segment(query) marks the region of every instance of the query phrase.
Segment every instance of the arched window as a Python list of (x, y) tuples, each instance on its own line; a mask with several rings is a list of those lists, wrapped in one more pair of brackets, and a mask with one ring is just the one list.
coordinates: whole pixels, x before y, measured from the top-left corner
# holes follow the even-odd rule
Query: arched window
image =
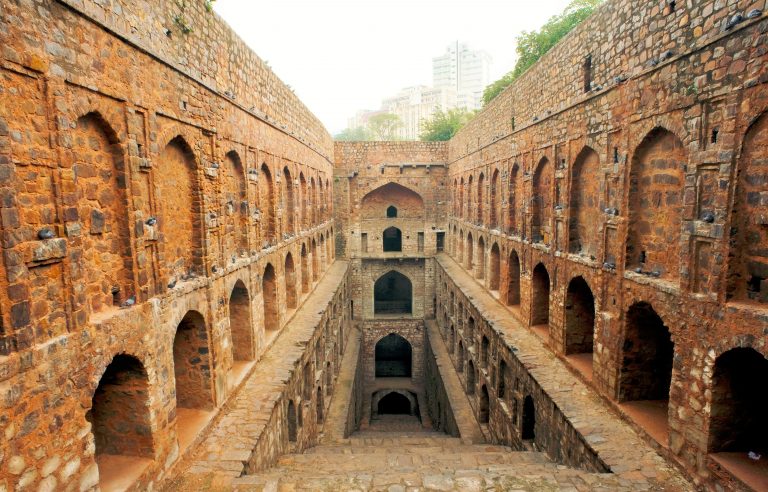
[(411, 377), (412, 371), (412, 348), (410, 343), (403, 337), (392, 333), (378, 341), (375, 347), (375, 377)]
[(402, 234), (399, 228), (394, 227), (390, 227), (385, 229), (383, 233), (383, 252), (398, 252), (402, 251)]
[(394, 206), (389, 206), (386, 211), (386, 214), (387, 218), (396, 218), (398, 213), (397, 208)]
[(523, 440), (535, 440), (535, 425), (536, 421), (535, 410), (535, 405), (532, 397), (529, 395), (525, 397), (523, 406), (522, 427), (522, 434), (521, 436)]

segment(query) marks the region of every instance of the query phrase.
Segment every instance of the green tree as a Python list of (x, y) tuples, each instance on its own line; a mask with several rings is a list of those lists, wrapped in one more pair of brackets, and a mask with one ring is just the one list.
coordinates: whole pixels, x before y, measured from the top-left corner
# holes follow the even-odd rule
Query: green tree
[(374, 139), (386, 141), (399, 140), (396, 134), (398, 129), (402, 127), (402, 123), (400, 119), (397, 115), (389, 113), (381, 113), (370, 117), (368, 121), (368, 128)]
[(361, 126), (354, 128), (348, 128), (339, 133), (334, 136), (334, 139), (338, 141), (366, 141), (371, 140), (371, 135), (367, 128)]
[(421, 132), (419, 136), (420, 140), (425, 141), (445, 141), (449, 140), (456, 134), (458, 130), (466, 124), (475, 116), (476, 112), (467, 110), (462, 108), (458, 108), (445, 111), (437, 110), (430, 119), (421, 120)]
[(537, 31), (524, 31), (517, 36), (516, 50), (518, 57), (514, 69), (495, 82), (486, 87), (483, 94), (483, 101), (485, 105), (492, 100), (536, 62), (574, 28), (591, 15), (595, 8), (601, 4), (604, 0), (573, 0), (561, 14), (552, 17)]

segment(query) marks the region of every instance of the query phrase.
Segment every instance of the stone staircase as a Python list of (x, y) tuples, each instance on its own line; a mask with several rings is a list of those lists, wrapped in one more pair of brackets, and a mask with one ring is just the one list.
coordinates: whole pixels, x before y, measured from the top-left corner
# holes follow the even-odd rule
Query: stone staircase
[(233, 491), (377, 491), (436, 490), (451, 491), (510, 490), (555, 491), (563, 490), (604, 491), (634, 490), (611, 474), (591, 474), (554, 464), (541, 452), (516, 452), (505, 446), (472, 443), (468, 440), (449, 436), (439, 432), (421, 429), (415, 431), (404, 424), (401, 429), (392, 429), (390, 425), (380, 425), (373, 421), (371, 427), (364, 431), (357, 432), (349, 438), (311, 448), (302, 454), (291, 454), (281, 457), (273, 468), (253, 475), (247, 475), (234, 479), (229, 485)]

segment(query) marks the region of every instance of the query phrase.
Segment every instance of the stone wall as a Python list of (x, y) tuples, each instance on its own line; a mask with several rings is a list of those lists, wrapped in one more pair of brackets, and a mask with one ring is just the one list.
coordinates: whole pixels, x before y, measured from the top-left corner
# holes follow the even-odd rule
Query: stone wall
[[(440, 373), (440, 369), (436, 360), (430, 341), (425, 346), (424, 381), (424, 388), (426, 408), (421, 411), (428, 415), (434, 429), (456, 437), (467, 437), (461, 436), (446, 388)], [(428, 332), (426, 337), (429, 338)]]
[[(92, 488), (100, 481), (97, 457), (115, 453), (143, 459), (136, 487), (145, 487), (162, 476), (200, 435), (185, 427), (193, 414), (211, 420), (323, 277), (335, 254), (330, 183), (333, 151), (329, 135), (293, 94), (202, 2), (111, 2), (46, 0), (38, 3), (6, 2), (0, 14), (0, 181), (3, 196), (0, 223), (3, 251), (0, 276), (0, 386), (4, 410), (0, 419), (6, 432), (0, 448), (0, 487)], [(116, 449), (109, 437), (120, 414), (110, 408), (132, 408), (136, 433)]]
[(517, 349), (505, 341), (503, 332), (494, 327), (492, 322), (485, 319), (484, 314), (442, 268), (437, 275), (439, 303), (438, 327), (477, 419), (485, 428), (492, 442), (506, 445), (518, 450), (532, 449), (545, 452), (557, 463), (599, 473), (608, 472), (608, 468), (529, 371), (515, 353)]
[(745, 487), (711, 455), (727, 448), (745, 454), (749, 445), (734, 436), (761, 431), (747, 420), (732, 421), (729, 431), (740, 444), (729, 447), (708, 429), (736, 411), (711, 397), (717, 385), (731, 384), (712, 380), (736, 349), (764, 358), (768, 355), (765, 301), (765, 242), (762, 209), (765, 179), (759, 167), (765, 156), (768, 100), (765, 1), (635, 2), (616, 0), (605, 3), (448, 142), (451, 195), (448, 248), (452, 256), (592, 385), (629, 419), (632, 401), (669, 401), (654, 418), (665, 430), (659, 447), (705, 485), (721, 480), (730, 487)]

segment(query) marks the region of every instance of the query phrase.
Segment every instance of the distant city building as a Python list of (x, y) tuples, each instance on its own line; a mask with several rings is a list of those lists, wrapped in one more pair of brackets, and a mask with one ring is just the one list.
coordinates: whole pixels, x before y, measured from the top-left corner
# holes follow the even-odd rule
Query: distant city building
[(379, 108), (379, 110), (360, 110), (352, 117), (348, 119), (348, 124), (347, 126), (349, 129), (353, 129), (361, 127), (367, 127), (370, 118), (376, 115), (381, 114), (387, 112)]
[(422, 120), (429, 119), (438, 110), (444, 111), (456, 107), (457, 101), (457, 95), (455, 89), (446, 87), (439, 89), (421, 85), (404, 88), (397, 95), (383, 100), (381, 109), (385, 112), (395, 114), (400, 118), (402, 125), (398, 131), (398, 137), (404, 140), (417, 140), (420, 133)]
[(451, 88), (455, 90), (457, 95), (457, 107), (472, 110), (482, 108), (482, 95), (486, 86), (491, 83), (490, 76), (491, 58), (489, 54), (482, 50), (473, 50), (466, 44), (457, 42), (448, 46), (444, 54), (433, 59), (433, 84), (436, 89), (445, 88)]

